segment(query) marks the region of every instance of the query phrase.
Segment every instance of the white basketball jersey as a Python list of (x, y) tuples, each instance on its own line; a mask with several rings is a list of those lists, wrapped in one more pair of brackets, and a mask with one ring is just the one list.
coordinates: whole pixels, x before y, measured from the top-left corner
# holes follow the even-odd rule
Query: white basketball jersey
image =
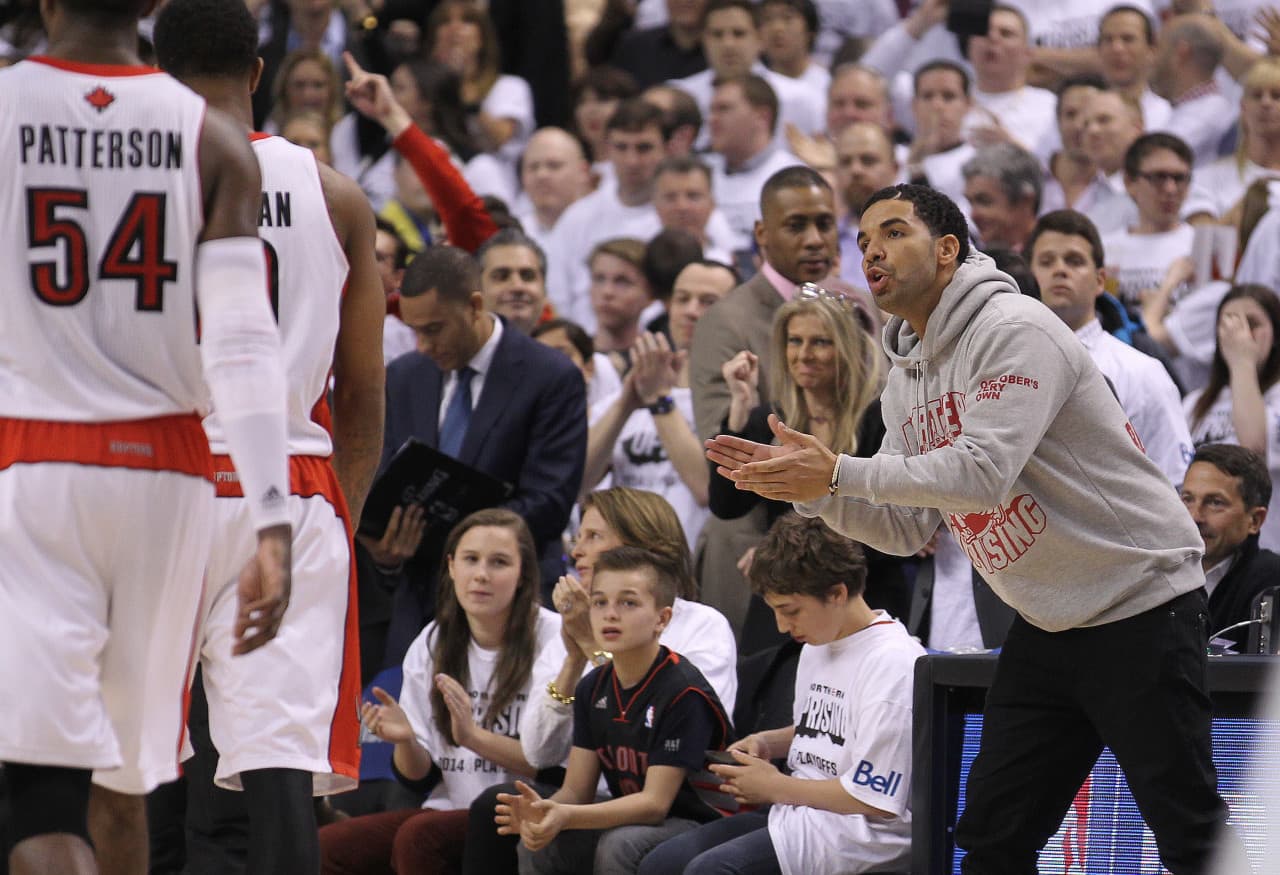
[(206, 103), (167, 75), (150, 68), (78, 64), (52, 59), (31, 59), (0, 72), (0, 196), (0, 297), (0, 417), (80, 422), (108, 422), (205, 411), (207, 400), (198, 349), (193, 279), (195, 248), (204, 219), (197, 155)]
[[(259, 216), (259, 232), (267, 252), (269, 288), (281, 335), (288, 383), (288, 433), (290, 455), (331, 456), (332, 449), (326, 396), (349, 266), (326, 204), (317, 164), (311, 152), (280, 137), (254, 136), (254, 147), (262, 172), (263, 190)], [(204, 420), (213, 453), (224, 454), (228, 451), (215, 412)]]

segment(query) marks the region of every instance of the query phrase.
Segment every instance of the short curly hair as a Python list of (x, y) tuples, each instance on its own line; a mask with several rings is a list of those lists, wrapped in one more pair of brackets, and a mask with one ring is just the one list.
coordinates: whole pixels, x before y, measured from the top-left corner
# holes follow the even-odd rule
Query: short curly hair
[(861, 595), (865, 589), (868, 570), (864, 551), (860, 544), (832, 530), (819, 518), (806, 518), (789, 512), (778, 518), (756, 549), (748, 575), (753, 591), (762, 596), (767, 594), (812, 596), (826, 602), (833, 587), (842, 583), (850, 597)]
[(946, 235), (955, 236), (959, 243), (957, 263), (963, 263), (970, 253), (968, 226), (960, 209), (949, 197), (930, 187), (912, 184), (898, 184), (879, 190), (868, 199), (863, 208), (863, 215), (875, 203), (886, 200), (904, 200), (912, 203), (915, 214), (928, 228), (932, 237), (936, 239)]
[(180, 79), (198, 76), (224, 77), (245, 75), (252, 70), (257, 58), (258, 29), (243, 0), (170, 0), (157, 16), (154, 32), (154, 42), (157, 60), (162, 69)]

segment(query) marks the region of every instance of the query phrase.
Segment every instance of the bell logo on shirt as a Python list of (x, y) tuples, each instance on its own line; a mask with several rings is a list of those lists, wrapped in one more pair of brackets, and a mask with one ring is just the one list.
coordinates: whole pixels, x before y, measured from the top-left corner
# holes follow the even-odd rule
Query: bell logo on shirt
[(861, 760), (854, 772), (853, 783), (860, 786), (865, 786), (874, 792), (880, 793), (888, 797), (895, 797), (902, 779), (902, 773), (892, 770), (886, 775), (878, 775), (874, 773), (874, 767), (872, 763), (866, 760)]

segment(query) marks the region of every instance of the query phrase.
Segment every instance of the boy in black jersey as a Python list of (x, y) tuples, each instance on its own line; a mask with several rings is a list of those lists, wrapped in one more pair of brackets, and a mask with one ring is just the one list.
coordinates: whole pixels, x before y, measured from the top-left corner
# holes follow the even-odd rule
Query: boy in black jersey
[[(670, 618), (676, 590), (676, 576), (665, 560), (642, 548), (619, 547), (602, 554), (595, 565), (591, 593), (591, 623), (598, 645), (613, 653), (613, 662), (591, 672), (578, 683), (574, 699), (574, 742), (563, 787), (547, 800), (519, 781), (520, 795), (499, 794), (496, 820), (501, 834), (520, 834), (520, 873), (634, 873), (646, 853), (662, 841), (721, 815), (697, 797), (688, 779), (704, 765), (706, 749), (722, 749), (732, 735), (728, 715), (698, 668), (657, 642)], [(602, 772), (614, 798), (594, 803), (596, 785)]]

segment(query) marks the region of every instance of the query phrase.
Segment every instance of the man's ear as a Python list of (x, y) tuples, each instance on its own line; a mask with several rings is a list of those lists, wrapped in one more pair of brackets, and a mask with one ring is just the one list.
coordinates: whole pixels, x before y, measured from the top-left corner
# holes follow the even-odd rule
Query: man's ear
[(261, 83), (265, 62), (260, 56), (254, 60), (254, 65), (250, 73), (249, 88), (251, 94), (256, 93)]
[(1250, 509), (1249, 513), (1250, 517), (1250, 523), (1249, 534), (1258, 534), (1267, 516), (1268, 510), (1267, 506), (1259, 506)]
[(936, 248), (937, 258), (940, 265), (949, 265), (957, 262), (959, 256), (960, 246), (958, 238), (953, 234), (945, 234), (937, 239)]

